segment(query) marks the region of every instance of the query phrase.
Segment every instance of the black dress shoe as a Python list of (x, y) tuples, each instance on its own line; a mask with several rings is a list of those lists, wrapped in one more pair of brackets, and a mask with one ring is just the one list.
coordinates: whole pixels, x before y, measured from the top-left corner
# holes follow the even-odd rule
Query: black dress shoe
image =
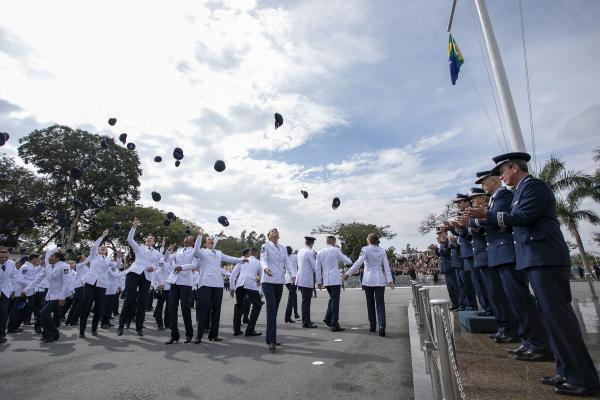
[(238, 332), (234, 332), (233, 335), (235, 336), (239, 336), (243, 334), (243, 332), (241, 331), (236, 331)]
[(201, 337), (199, 336), (198, 335), (195, 339), (194, 344), (198, 344), (201, 343)]
[(0, 337), (0, 343), (6, 343), (7, 341), (6, 337)]
[(331, 328), (331, 331), (334, 332), (340, 332), (345, 331), (345, 328), (343, 328), (338, 325), (339, 326), (335, 326)]
[(515, 359), (519, 361), (538, 362), (554, 361), (554, 358), (552, 354), (546, 353), (544, 353), (534, 352), (530, 350), (526, 352), (519, 354), (515, 356)]
[(588, 388), (576, 386), (568, 383), (562, 383), (554, 388), (556, 394), (562, 395), (581, 396), (589, 396), (599, 392), (599, 388)]
[(81, 339), (87, 338), (86, 337), (84, 333), (83, 333), (79, 333), (78, 337)]
[(123, 326), (120, 325), (117, 329), (117, 334), (118, 336), (122, 336), (123, 334), (123, 328), (124, 330)]
[(253, 331), (251, 332), (247, 332), (243, 335), (247, 337), (254, 336), (258, 336), (262, 335), (262, 332)]
[(291, 319), (287, 319), (286, 318), (285, 323), (294, 323), (297, 322)]
[(97, 336), (98, 335), (97, 330), (92, 330), (91, 334), (93, 335), (91, 336)]
[(541, 378), (540, 379), (540, 383), (545, 384), (543, 385), (556, 386), (565, 383), (565, 378), (560, 375), (556, 375), (551, 377), (549, 376), (545, 376)]
[(47, 343), (51, 342), (56, 341), (59, 339), (59, 335), (56, 336), (52, 338), (44, 338), (42, 341), (43, 343)]
[(493, 340), (497, 343), (507, 344), (508, 343), (514, 343), (515, 341), (515, 339), (510, 337), (506, 335), (499, 335)]
[(41, 328), (35, 328), (34, 331), (36, 334), (41, 334), (42, 332)]
[(160, 326), (156, 329), (158, 329), (158, 331), (163, 331), (166, 329), (162, 326)]
[(11, 329), (6, 332), (8, 333), (20, 333), (24, 330), (21, 328), (17, 328), (15, 329)]
[(138, 336), (141, 337), (143, 337), (144, 336), (143, 331), (141, 328), (140, 330), (138, 330), (136, 331)]
[(508, 353), (515, 355), (526, 353), (528, 350), (529, 352), (529, 348), (523, 345), (520, 345), (518, 348), (510, 349), (507, 350)]
[(190, 336), (186, 337), (186, 338), (184, 342), (184, 343), (188, 344), (186, 343), (190, 343), (192, 342), (192, 338), (193, 337)]
[(328, 320), (324, 319), (323, 321), (328, 327), (332, 327), (332, 325)]
[(176, 343), (180, 340), (178, 339), (170, 338), (172, 339), (170, 339), (166, 342), (164, 343), (167, 345), (171, 344)]
[(385, 329), (379, 329), (379, 336), (384, 337), (385, 337)]
[(276, 345), (272, 343), (271, 342), (268, 346), (270, 351), (273, 352), (277, 351), (276, 350)]
[(213, 341), (218, 342), (223, 341), (223, 338), (218, 336), (214, 337), (209, 337), (209, 341)]
[(296, 319), (300, 319), (300, 316), (297, 314), (295, 314), (294, 318)]
[(108, 325), (104, 324), (99, 327), (102, 329), (108, 329), (111, 327)]
[(374, 327), (370, 327), (369, 331), (372, 332), (376, 332), (376, 328)]
[(315, 324), (311, 322), (307, 324), (305, 324), (304, 323), (303, 328), (315, 328), (319, 327)]

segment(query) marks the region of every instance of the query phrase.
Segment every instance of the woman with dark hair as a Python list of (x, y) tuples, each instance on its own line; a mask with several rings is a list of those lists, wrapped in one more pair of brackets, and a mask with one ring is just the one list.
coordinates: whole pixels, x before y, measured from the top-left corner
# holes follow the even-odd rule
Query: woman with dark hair
[(374, 233), (370, 233), (367, 238), (368, 246), (363, 247), (359, 257), (350, 269), (348, 269), (344, 275), (344, 280), (346, 280), (360, 268), (363, 263), (365, 264), (362, 280), (362, 288), (366, 296), (368, 316), (371, 332), (376, 332), (376, 324), (379, 324), (379, 336), (385, 336), (386, 323), (384, 293), (386, 284), (393, 289), (394, 287), (388, 260), (385, 250), (379, 246), (379, 237)]
[(58, 326), (55, 322), (56, 316), (60, 311), (65, 299), (69, 294), (70, 288), (70, 267), (66, 260), (65, 254), (61, 249), (56, 248), (46, 252), (45, 259), (44, 269), (37, 275), (36, 279), (23, 289), (21, 296), (25, 296), (33, 294), (38, 284), (46, 277), (49, 287), (45, 298), (46, 302), (45, 306), (40, 310), (39, 314), (42, 327), (42, 336), (41, 340), (44, 342), (50, 342), (58, 340), (59, 336)]

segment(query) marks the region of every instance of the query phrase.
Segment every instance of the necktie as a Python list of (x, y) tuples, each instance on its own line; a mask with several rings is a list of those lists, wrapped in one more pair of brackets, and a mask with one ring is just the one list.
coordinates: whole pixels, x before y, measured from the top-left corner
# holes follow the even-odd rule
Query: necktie
[(4, 263), (2, 266), (2, 270), (5, 271), (6, 269), (6, 267)]

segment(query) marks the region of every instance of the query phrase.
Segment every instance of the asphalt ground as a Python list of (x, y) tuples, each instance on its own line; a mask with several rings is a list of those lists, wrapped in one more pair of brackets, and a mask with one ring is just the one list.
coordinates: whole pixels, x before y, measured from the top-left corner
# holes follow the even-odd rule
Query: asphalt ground
[[(327, 291), (318, 291), (318, 297), (313, 300), (311, 313), (313, 321), (319, 325), (319, 329), (303, 329), (300, 323), (284, 324), (283, 315), (287, 294), (285, 288), (278, 316), (278, 339), (283, 343), (276, 353), (269, 353), (263, 336), (249, 338), (232, 336), (233, 300), (227, 295), (223, 300), (220, 330), (223, 342), (208, 342), (205, 334), (203, 343), (197, 345), (180, 343), (167, 346), (168, 332), (159, 332), (150, 313), (146, 313), (145, 336), (139, 339), (134, 329), (126, 330), (124, 336), (118, 337), (114, 327), (109, 330), (99, 330), (99, 336), (93, 338), (88, 330), (86, 339), (77, 339), (78, 328), (61, 326), (59, 342), (41, 344), (29, 325), (22, 334), (8, 334), (8, 343), (0, 346), (0, 399), (112, 399), (271, 399), (344, 398), (413, 399), (411, 362), (406, 305), (411, 296), (411, 289), (397, 288), (386, 290), (387, 335), (384, 339), (369, 331), (364, 294), (359, 288), (342, 291), (340, 323), (347, 331), (332, 333), (322, 322), (328, 299)], [(265, 311), (263, 306), (256, 329), (265, 332)], [(313, 365), (320, 360), (323, 365)]]

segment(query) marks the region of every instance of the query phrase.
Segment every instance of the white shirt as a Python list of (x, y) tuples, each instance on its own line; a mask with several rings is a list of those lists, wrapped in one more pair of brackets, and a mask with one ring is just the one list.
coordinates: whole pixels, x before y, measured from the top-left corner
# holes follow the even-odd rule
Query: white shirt
[(159, 263), (158, 269), (154, 273), (154, 287), (158, 288), (162, 285), (164, 290), (170, 290), (170, 285), (167, 281), (172, 271), (173, 267), (171, 263), (163, 258)]
[[(173, 284), (189, 286), (193, 286), (193, 269), (198, 268), (198, 260), (194, 255), (196, 250), (192, 247), (187, 247), (183, 248), (179, 248), (174, 254), (167, 253), (164, 259), (172, 265), (168, 279), (165, 281), (169, 284)], [(181, 265), (182, 271), (175, 273), (174, 268)]]
[(14, 271), (13, 284), (15, 293), (20, 294), (26, 286), (33, 282), (39, 271), (35, 266), (28, 261), (26, 261), (19, 269)]
[(46, 278), (48, 282), (48, 291), (45, 298), (46, 301), (59, 300), (63, 300), (70, 295), (70, 266), (65, 262), (59, 261), (52, 265), (49, 262), (49, 257), (57, 251), (57, 249), (46, 251), (45, 262), (45, 267), (32, 283), (27, 286), (23, 291), (29, 296), (32, 295), (35, 289), (42, 280)]
[(93, 244), (90, 251), (89, 262), (90, 267), (86, 274), (82, 276), (82, 282), (85, 284), (95, 285), (100, 288), (107, 288), (108, 284), (108, 278), (107, 276), (111, 261), (109, 257), (105, 255), (98, 255), (98, 248), (104, 238), (105, 237), (99, 237)]
[(283, 284), (285, 281), (285, 271), (289, 271), (290, 277), (295, 279), (296, 275), (296, 268), (288, 262), (289, 258), (285, 247), (279, 244), (276, 244), (268, 240), (261, 248), (261, 256), (260, 261), (264, 272), (265, 269), (271, 269), (272, 277), (263, 272), (261, 279), (261, 283), (266, 283)]
[(376, 245), (370, 245), (362, 248), (359, 257), (351, 268), (345, 274), (349, 276), (357, 272), (363, 263), (365, 264), (362, 283), (363, 286), (386, 286), (387, 283), (392, 283), (391, 271), (385, 250)]
[(316, 252), (307, 246), (298, 251), (297, 260), (298, 258), (298, 267), (296, 279), (296, 285), (300, 287), (310, 288), (313, 289), (315, 281), (314, 279), (316, 263)]
[(134, 239), (136, 227), (132, 227), (128, 235), (127, 240), (135, 254), (135, 262), (127, 269), (127, 273), (141, 274), (144, 273), (147, 280), (152, 282), (153, 278), (152, 271), (158, 267), (158, 263), (161, 257), (161, 253), (157, 250), (144, 245), (138, 244)]
[(10, 297), (15, 291), (13, 282), (13, 278), (16, 270), (14, 261), (8, 259), (5, 263), (0, 265), (0, 289), (1, 293), (10, 298)]
[(200, 288), (201, 286), (224, 288), (223, 275), (230, 275), (228, 272), (221, 268), (221, 262), (225, 262), (234, 264), (243, 261), (243, 258), (236, 258), (227, 255), (218, 250), (203, 248), (201, 246), (202, 236), (198, 235), (194, 248), (194, 254), (198, 260), (199, 282), (198, 284)]
[(326, 245), (328, 246), (322, 249), (317, 253), (316, 268), (316, 277), (317, 283), (326, 286), (341, 285), (342, 281), (339, 266), (340, 261), (345, 265), (353, 264), (350, 258), (343, 254), (339, 248), (331, 245)]
[(121, 286), (121, 282), (122, 276), (126, 275), (127, 271), (120, 271), (119, 269), (121, 265), (121, 259), (116, 261), (111, 261), (107, 273), (107, 282), (105, 295), (112, 295), (116, 294)]
[(81, 263), (77, 264), (75, 269), (76, 273), (76, 280), (74, 285), (74, 289), (78, 288), (83, 286), (83, 279), (89, 270), (91, 268), (86, 264), (88, 263), (90, 258), (89, 257)]
[(233, 270), (231, 274), (232, 291), (239, 287), (243, 287), (246, 289), (258, 291), (258, 286), (256, 280), (256, 276), (262, 274), (262, 266), (259, 260), (252, 256), (248, 258), (246, 263), (238, 263)]
[(288, 264), (289, 268), (286, 270), (285, 275), (285, 284), (290, 284), (292, 283), (290, 273), (289, 275), (289, 270), (293, 269), (297, 271), (298, 267), (298, 261), (297, 254), (290, 254), (292, 255), (288, 255)]

